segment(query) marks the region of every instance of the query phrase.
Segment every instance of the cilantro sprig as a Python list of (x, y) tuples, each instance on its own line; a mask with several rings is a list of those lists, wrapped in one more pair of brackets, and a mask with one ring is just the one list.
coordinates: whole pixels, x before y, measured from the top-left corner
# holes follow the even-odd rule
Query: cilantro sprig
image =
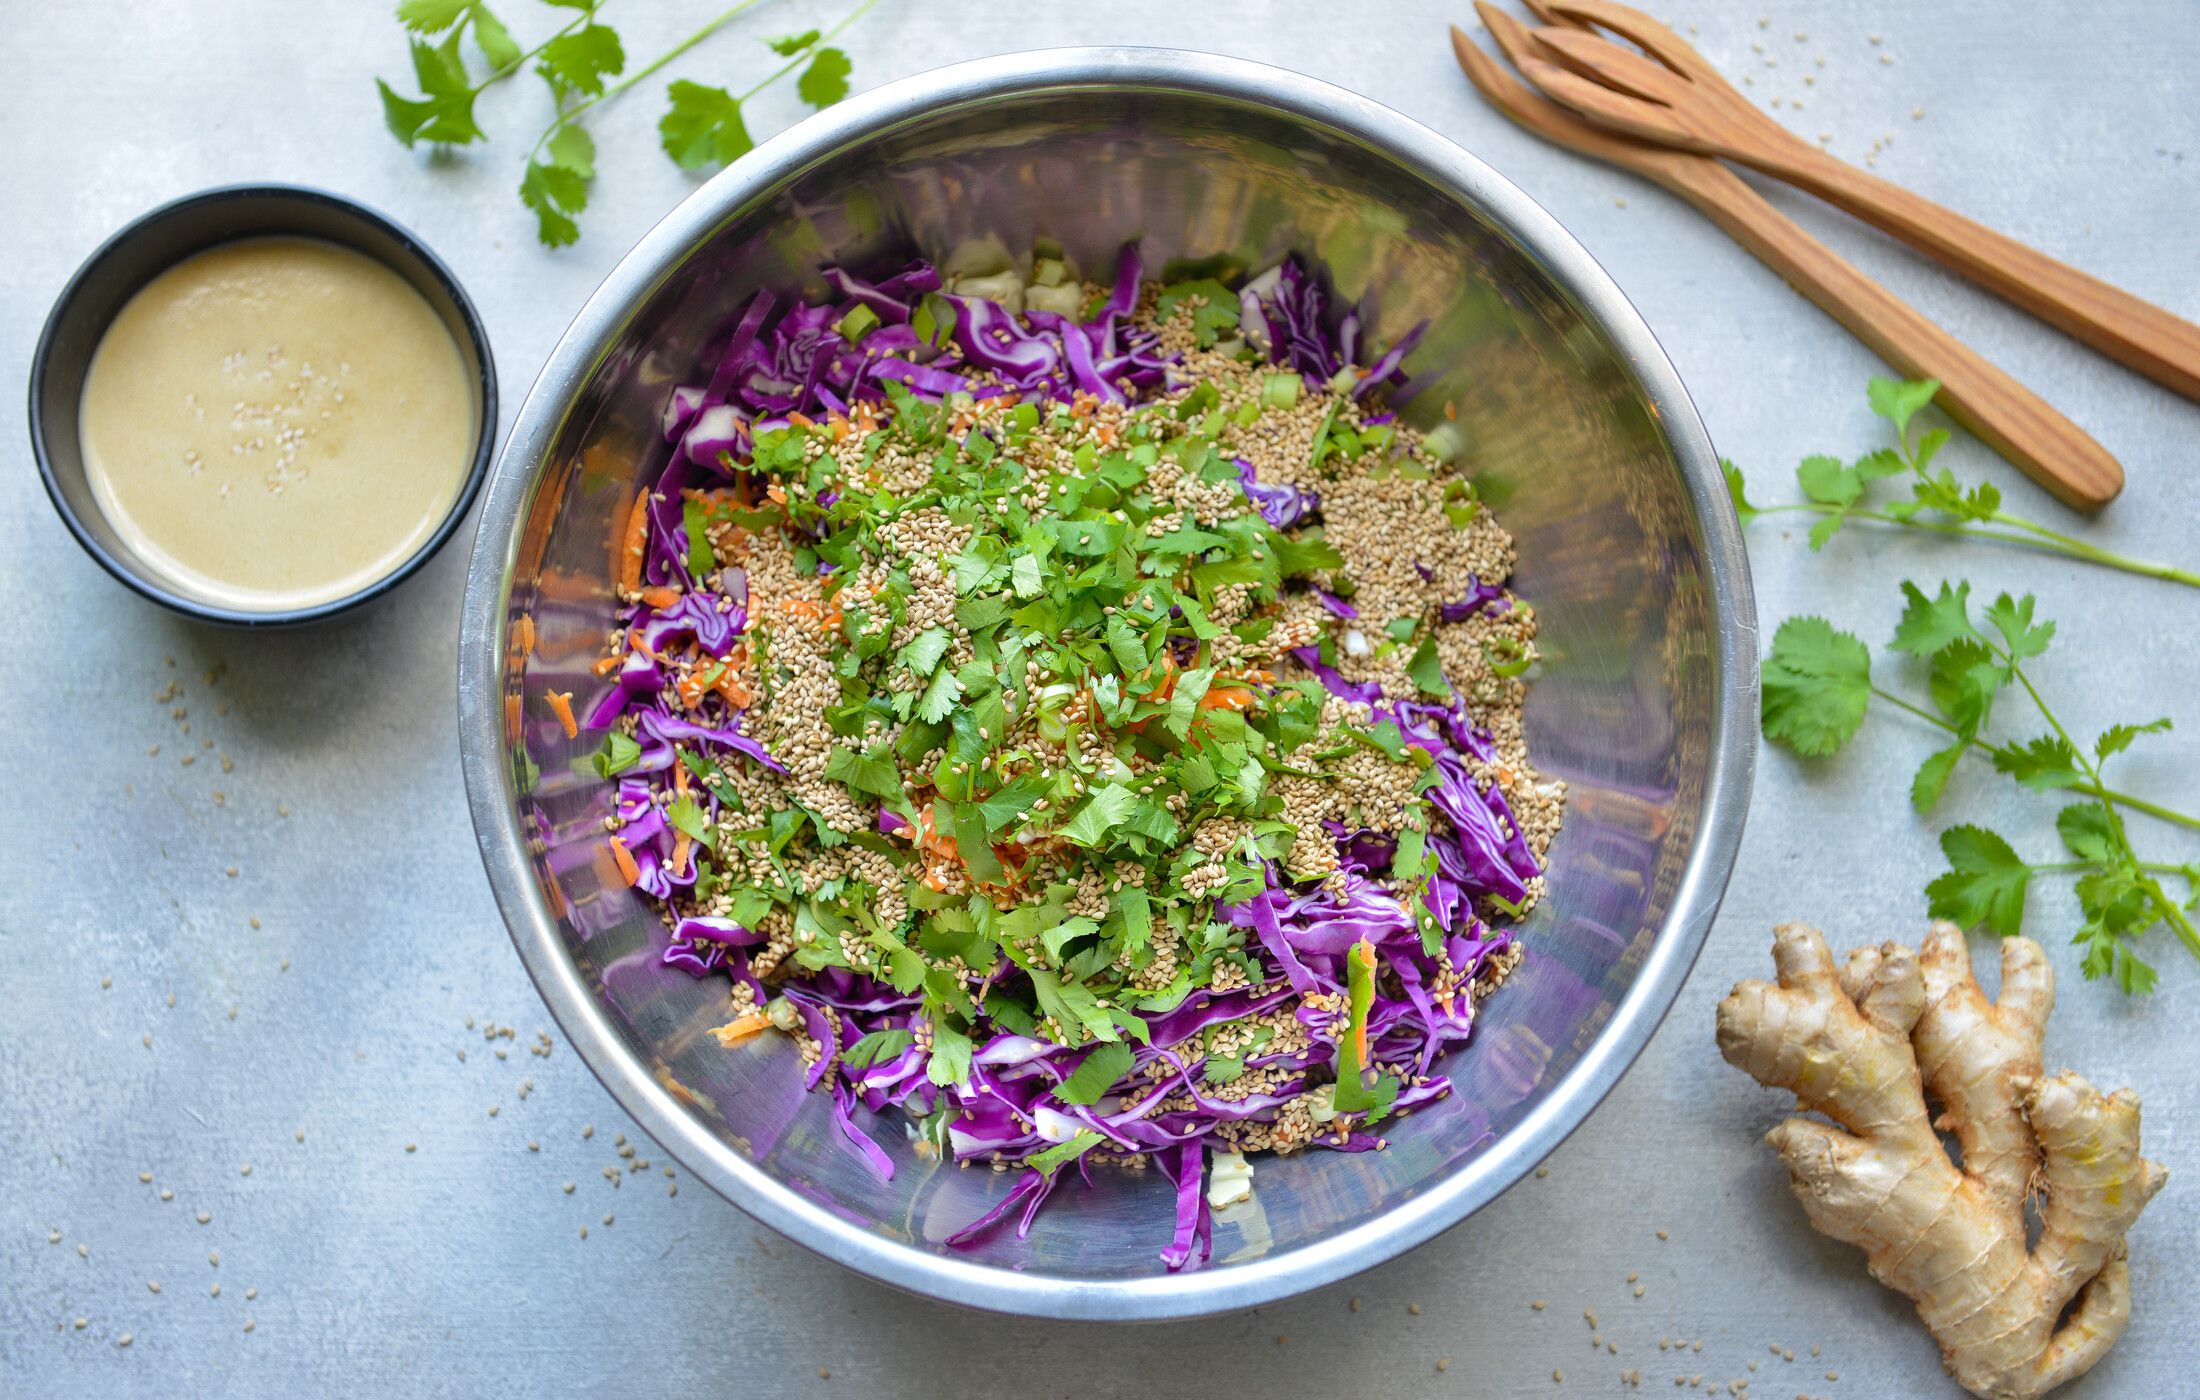
[[(399, 0), (395, 16), (408, 33), (416, 96), (403, 94), (382, 78), (376, 81), (389, 131), (408, 148), (423, 142), (440, 147), (468, 145), (490, 139), (476, 117), (475, 104), (483, 92), (531, 66), (550, 91), (554, 114), (529, 149), (519, 189), (521, 201), (536, 217), (538, 239), (548, 247), (576, 242), (596, 171), (596, 144), (581, 119), (651, 77), (762, 1), (740, 0), (640, 69), (624, 77), (628, 58), (617, 30), (597, 19), (607, 0), (541, 0), (573, 16), (532, 47), (523, 47), (498, 15), (482, 0)], [(753, 146), (743, 105), (799, 68), (797, 91), (803, 103), (820, 110), (848, 95), (851, 64), (845, 52), (829, 43), (878, 3), (864, 0), (831, 27), (765, 41), (785, 62), (737, 96), (722, 88), (681, 80), (668, 86), (668, 110), (658, 125), (665, 153), (685, 170), (715, 169), (737, 158)], [(476, 70), (461, 44), (469, 37), (485, 68)]]
[[(1936, 806), (1956, 765), (1973, 753), (2027, 789), (2068, 792), (2088, 799), (2063, 806), (2055, 823), (2069, 860), (2029, 861), (2002, 835), (1973, 823), (1950, 827), (1938, 838), (1949, 868), (1926, 887), (1931, 914), (2009, 937), (2021, 932), (2030, 886), (2039, 875), (2071, 875), (2082, 921), (2073, 941), (2084, 949), (2081, 970), (2088, 979), (2111, 978), (2128, 994), (2151, 990), (2158, 974), (2132, 947), (2132, 941), (2161, 924), (2199, 958), (2200, 936), (2190, 912), (2200, 908), (2200, 861), (2176, 863), (2140, 860), (2127, 830), (2126, 813), (2136, 813), (2191, 830), (2200, 830), (2199, 818), (2107, 786), (2104, 767), (2141, 738), (2169, 730), (2169, 718), (2113, 725), (2081, 747), (2041, 693), (2025, 666), (2048, 652), (2055, 625), (2038, 617), (2034, 598), (2004, 595), (1974, 610), (1969, 583), (1942, 583), (1933, 595), (1905, 581), (1905, 608), (1889, 646), (1924, 667), (1924, 696), (1910, 699), (1876, 683), (1866, 643), (1817, 617), (1791, 617), (1779, 627), (1762, 670), (1763, 727), (1767, 738), (1809, 758), (1831, 755), (1855, 736), (1875, 699), (1939, 730), (1947, 742), (1924, 759), (1911, 782), (1911, 804), (1921, 814)], [(2022, 740), (1996, 740), (1985, 735), (1999, 696), (2019, 691), (2047, 730)], [(2164, 879), (2184, 879), (2187, 899), (2179, 901), (2165, 885)]]
[[(1965, 487), (1949, 469), (1932, 465), (1950, 433), (1934, 427), (1912, 439), (1911, 423), (1939, 390), (1938, 380), (1902, 381), (1874, 377), (1867, 388), (1872, 413), (1894, 425), (1895, 443), (1846, 463), (1830, 455), (1804, 457), (1796, 472), (1805, 501), (1765, 506), (1749, 501), (1743, 471), (1731, 461), (1722, 461), (1731, 498), (1744, 527), (1760, 516), (1795, 513), (1817, 516), (1808, 537), (1811, 550), (1820, 550), (1853, 520), (2029, 548), (2125, 572), (2200, 588), (2200, 572), (2134, 558), (2101, 548), (2001, 509), (2001, 493), (1990, 481)], [(1911, 494), (1874, 506), (1867, 498), (1877, 482), (1907, 477)]]

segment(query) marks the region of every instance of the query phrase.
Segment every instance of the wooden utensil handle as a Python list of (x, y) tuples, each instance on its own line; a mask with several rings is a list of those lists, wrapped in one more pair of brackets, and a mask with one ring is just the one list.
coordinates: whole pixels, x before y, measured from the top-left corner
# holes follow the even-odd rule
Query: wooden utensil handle
[(2017, 381), (1836, 254), (1774, 208), (1724, 165), (1691, 158), (1641, 168), (1697, 205), (1735, 239), (1907, 377), (1938, 379), (1942, 385), (1935, 401), (1957, 421), (2065, 503), (2080, 509), (2098, 509), (2121, 491), (2125, 475), (2118, 461), (2097, 441)]
[(1778, 148), (1742, 153), (1749, 164), (1797, 185), (1908, 243), (2088, 345), (2189, 398), (2200, 399), (2200, 326), (1892, 183), (1789, 137)]

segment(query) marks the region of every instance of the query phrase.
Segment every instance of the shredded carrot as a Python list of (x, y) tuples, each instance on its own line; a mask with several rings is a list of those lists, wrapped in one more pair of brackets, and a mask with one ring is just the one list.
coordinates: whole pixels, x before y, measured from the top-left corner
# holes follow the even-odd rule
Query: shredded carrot
[(779, 483), (775, 481), (768, 486), (765, 493), (766, 497), (774, 503), (783, 506), (787, 504), (788, 498), (784, 487)]
[(675, 606), (681, 600), (682, 590), (677, 587), (665, 585), (655, 585), (639, 589), (641, 601), (652, 609), (661, 611)]
[(568, 739), (577, 738), (578, 728), (571, 703), (571, 692), (548, 691), (545, 697), (549, 707), (560, 723)]
[(640, 870), (633, 856), (622, 839), (615, 835), (608, 838), (608, 843), (615, 863), (621, 876), (630, 887), (637, 884), (640, 878)]
[(1456, 422), (1458, 415), (1455, 402), (1447, 400), (1444, 405), (1444, 412), (1447, 419)]
[(678, 796), (687, 796), (690, 790), (688, 769), (686, 763), (677, 761), (672, 765), (673, 771), (674, 792)]
[(770, 1028), (772, 1023), (759, 1011), (749, 1011), (722, 1026), (713, 1028), (711, 1032), (723, 1046), (729, 1047), (741, 1040)]
[(621, 658), (615, 655), (606, 655), (593, 663), (592, 670), (598, 677), (607, 676), (619, 668), (622, 664)]
[(845, 442), (851, 430), (849, 422), (846, 418), (836, 413), (829, 417), (828, 425), (835, 444)]
[(677, 878), (685, 875), (688, 860), (692, 845), (692, 838), (684, 831), (676, 831), (671, 863), (671, 873)]
[(535, 646), (536, 638), (535, 628), (530, 614), (523, 612), (519, 617), (515, 625), (515, 638), (522, 658), (530, 657)]
[(736, 708), (744, 708), (751, 704), (755, 698), (753, 690), (746, 678), (729, 669), (721, 675), (715, 688), (728, 703)]
[(652, 650), (639, 628), (629, 628), (626, 634), (626, 640), (629, 647), (653, 662), (662, 662), (663, 658)]
[(645, 489), (637, 494), (628, 515), (620, 555), (619, 585), (622, 592), (631, 593), (641, 588), (649, 515), (650, 493)]
[(1202, 696), (1197, 708), (1204, 710), (1225, 708), (1241, 712), (1251, 708), (1258, 698), (1255, 692), (1244, 686), (1215, 686)]

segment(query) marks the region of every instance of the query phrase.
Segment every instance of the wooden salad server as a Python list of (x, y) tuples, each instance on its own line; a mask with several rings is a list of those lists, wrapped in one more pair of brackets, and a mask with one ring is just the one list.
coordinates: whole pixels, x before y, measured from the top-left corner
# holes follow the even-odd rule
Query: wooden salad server
[[(1516, 63), (1523, 75), (1550, 97), (1601, 126), (1650, 142), (1738, 162), (1808, 191), (1922, 251), (1971, 280), (2103, 353), (2188, 398), (2200, 399), (2200, 326), (1836, 157), (1791, 132), (1750, 102), (1684, 40), (1640, 11), (1609, 0), (1525, 0), (1549, 24), (1531, 31), (1535, 42)], [(1589, 30), (1594, 24), (1640, 48), (1625, 47)]]
[[(1774, 208), (1735, 173), (1715, 159), (1622, 137), (1532, 93), (1455, 27), (1450, 31), (1459, 63), (1480, 93), (1513, 121), (1549, 141), (1636, 172), (1681, 195), (1905, 376), (1940, 380), (1936, 402), (1959, 423), (2067, 504), (2082, 509), (2096, 509), (2114, 497), (2124, 484), (2122, 466), (2101, 444), (2014, 379), (1836, 254)], [(1537, 41), (1526, 26), (1481, 0), (1476, 8), (1501, 51), (1515, 63), (1536, 62)]]

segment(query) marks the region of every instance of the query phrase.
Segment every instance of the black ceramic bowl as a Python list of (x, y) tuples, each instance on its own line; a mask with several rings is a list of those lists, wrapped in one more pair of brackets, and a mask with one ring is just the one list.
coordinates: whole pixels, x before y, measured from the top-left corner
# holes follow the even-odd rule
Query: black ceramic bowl
[[(32, 445), (45, 486), (57, 510), (80, 544), (111, 574), (142, 596), (196, 619), (244, 627), (281, 627), (317, 621), (351, 610), (392, 590), (432, 557), (468, 513), (488, 471), (498, 421), (494, 367), (486, 334), (470, 300), (446, 266), (408, 230), (364, 205), (325, 191), (282, 184), (217, 187), (156, 208), (113, 235), (82, 264), (58, 298), (40, 335), (29, 382), (29, 422)], [(466, 479), (438, 529), (400, 566), (351, 595), (303, 608), (267, 611), (237, 609), (194, 596), (147, 567), (118, 536), (95, 501), (86, 475), (79, 436), (79, 403), (91, 359), (106, 329), (130, 298), (157, 275), (191, 255), (238, 239), (262, 236), (309, 236), (354, 249), (386, 265), (417, 289), (446, 325), (477, 388), (478, 428)]]

